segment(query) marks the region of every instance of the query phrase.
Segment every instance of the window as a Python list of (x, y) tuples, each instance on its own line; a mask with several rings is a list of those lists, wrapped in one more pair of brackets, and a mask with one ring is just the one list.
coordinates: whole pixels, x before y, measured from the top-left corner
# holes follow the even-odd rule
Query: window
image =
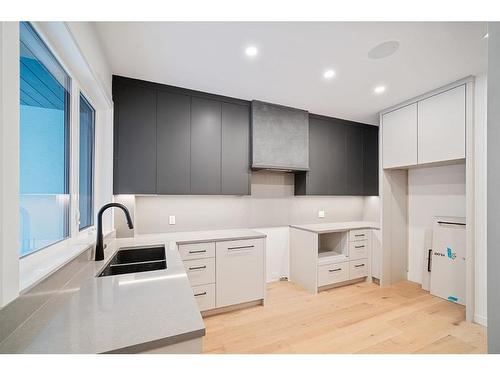
[(80, 219), (79, 226), (80, 230), (84, 229), (93, 225), (94, 221), (94, 212), (93, 207), (94, 201), (93, 197), (94, 183), (94, 178), (93, 174), (94, 168), (94, 153), (95, 123), (95, 111), (83, 95), (80, 95), (80, 122), (79, 143), (80, 147), (79, 172), (79, 215)]
[(24, 256), (69, 237), (70, 233), (69, 159), (70, 131), (70, 91), (71, 79), (30, 24), (26, 22), (20, 22), (20, 234), (21, 242), (20, 255)]

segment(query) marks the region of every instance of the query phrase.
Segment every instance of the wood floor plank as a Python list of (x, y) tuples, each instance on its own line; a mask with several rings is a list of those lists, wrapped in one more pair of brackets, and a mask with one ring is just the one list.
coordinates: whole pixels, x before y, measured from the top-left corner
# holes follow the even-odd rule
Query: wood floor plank
[(268, 284), (266, 305), (204, 318), (206, 329), (204, 353), (372, 353), (486, 353), (486, 335), (484, 327), (464, 321), (465, 314), (464, 307), (435, 297), (424, 291), (415, 283), (401, 282), (386, 288), (366, 282), (324, 291), (314, 296), (291, 282), (277, 282)]
[(451, 335), (449, 335), (437, 340), (429, 345), (428, 344), (414, 353), (431, 354), (465, 354), (470, 353), (476, 349), (475, 347), (460, 340)]

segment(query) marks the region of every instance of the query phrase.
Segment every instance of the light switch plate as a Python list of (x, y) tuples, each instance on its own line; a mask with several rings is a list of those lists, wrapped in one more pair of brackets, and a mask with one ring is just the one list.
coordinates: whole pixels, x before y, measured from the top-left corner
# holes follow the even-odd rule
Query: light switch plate
[(318, 218), (324, 218), (325, 216), (325, 211), (323, 210), (319, 210), (318, 213)]
[(175, 225), (176, 223), (176, 217), (174, 215), (170, 215), (169, 218), (169, 224), (171, 225)]

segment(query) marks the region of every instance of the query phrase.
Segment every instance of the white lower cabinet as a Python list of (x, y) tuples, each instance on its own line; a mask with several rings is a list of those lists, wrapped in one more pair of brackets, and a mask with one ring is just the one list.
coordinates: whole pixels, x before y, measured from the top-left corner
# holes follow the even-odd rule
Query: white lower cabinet
[(215, 283), (215, 258), (203, 258), (199, 259), (186, 261), (184, 263), (187, 275), (192, 286)]
[(351, 279), (355, 279), (363, 277), (366, 277), (368, 274), (368, 260), (366, 259), (359, 259), (361, 260), (354, 261), (350, 261), (349, 264), (349, 278)]
[(178, 245), (179, 251), (196, 300), (199, 306), (200, 311), (205, 311), (227, 306), (264, 299), (265, 289), (265, 238), (185, 244)]
[(214, 257), (215, 255), (215, 242), (201, 242), (203, 243), (182, 244), (178, 246), (179, 254), (180, 252), (181, 257), (184, 261), (194, 259)]
[(345, 281), (349, 280), (349, 264), (346, 262), (342, 263), (337, 263), (318, 266), (318, 287)]
[(331, 259), (319, 256), (317, 270), (317, 286), (318, 288), (357, 279), (363, 278), (369, 276), (369, 267), (370, 249), (372, 238), (372, 233), (371, 229), (356, 229), (349, 231), (347, 235), (348, 241), (344, 246), (346, 250), (344, 259), (341, 260), (333, 257)]
[(244, 240), (217, 242), (216, 247), (216, 306), (221, 307), (243, 303), (258, 300), (264, 298), (265, 282), (265, 276), (264, 239), (254, 239), (250, 240)]
[(365, 240), (361, 241), (349, 242), (349, 258), (352, 260), (367, 258), (368, 254), (368, 240)]
[(215, 293), (215, 284), (209, 284), (205, 285), (192, 286), (193, 290), (194, 296), (198, 304), (200, 311), (204, 311), (216, 308), (215, 307), (216, 302)]

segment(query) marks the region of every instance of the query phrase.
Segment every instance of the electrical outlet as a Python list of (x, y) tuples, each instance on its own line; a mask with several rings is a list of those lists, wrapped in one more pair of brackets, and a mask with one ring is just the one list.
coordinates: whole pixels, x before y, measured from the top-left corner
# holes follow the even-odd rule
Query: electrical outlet
[(176, 223), (176, 217), (174, 215), (170, 215), (169, 218), (169, 224), (171, 225), (175, 225)]
[(318, 218), (324, 218), (325, 216), (325, 211), (323, 210), (319, 210), (318, 213)]

